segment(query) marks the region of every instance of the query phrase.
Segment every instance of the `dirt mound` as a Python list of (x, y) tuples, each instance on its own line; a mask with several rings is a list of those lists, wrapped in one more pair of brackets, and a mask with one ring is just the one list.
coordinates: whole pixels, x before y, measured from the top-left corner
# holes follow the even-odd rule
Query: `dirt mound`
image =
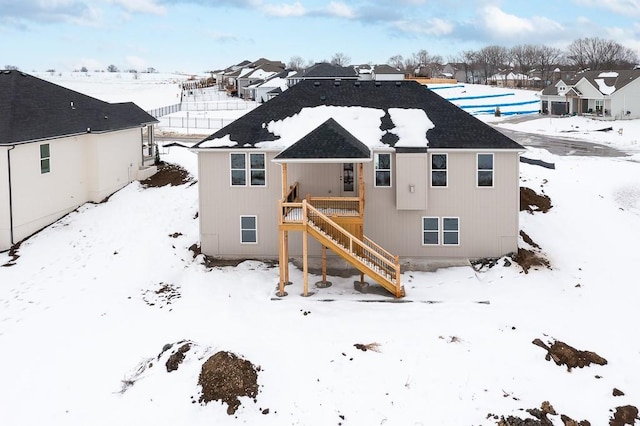
[(549, 196), (545, 195), (540, 195), (536, 193), (533, 189), (526, 187), (520, 187), (520, 211), (527, 211), (531, 213), (538, 211), (545, 213), (549, 211), (552, 207), (551, 200)]
[(615, 426), (634, 425), (636, 420), (640, 420), (638, 408), (630, 405), (625, 406), (616, 407), (616, 411), (613, 416), (609, 423), (610, 426)]
[(255, 367), (251, 362), (242, 359), (230, 352), (220, 351), (213, 355), (203, 364), (199, 378), (198, 383), (202, 388), (202, 393), (199, 400), (200, 403), (207, 403), (214, 400), (217, 400), (228, 404), (227, 413), (230, 415), (234, 414), (241, 404), (238, 398), (241, 396), (247, 396), (255, 399), (258, 393), (257, 376), (259, 369)]
[(185, 169), (178, 165), (169, 163), (162, 162), (158, 167), (158, 171), (152, 176), (140, 182), (143, 187), (162, 187), (168, 185), (177, 186), (192, 182), (193, 178)]
[(550, 264), (548, 260), (542, 257), (537, 253), (528, 249), (518, 248), (518, 252), (511, 258), (522, 267), (523, 271), (527, 274), (530, 268), (537, 266), (542, 266), (550, 268)]
[[(516, 416), (500, 417), (497, 423), (498, 426), (553, 426), (554, 424), (548, 417), (548, 415), (558, 416), (558, 414), (553, 407), (548, 401), (544, 401), (541, 405), (540, 409), (527, 409), (526, 412), (530, 414), (534, 419), (529, 418), (525, 419)], [(559, 415), (565, 426), (592, 426), (589, 421), (585, 420), (578, 422), (563, 414)], [(492, 416), (497, 419), (497, 417), (490, 414), (488, 417)]]
[(180, 364), (184, 361), (186, 352), (188, 352), (191, 348), (191, 343), (186, 343), (179, 348), (176, 352), (170, 355), (166, 363), (167, 372), (171, 372), (177, 370)]
[(568, 371), (575, 367), (582, 368), (588, 366), (591, 364), (606, 365), (608, 361), (594, 352), (578, 350), (560, 341), (556, 341), (549, 347), (539, 339), (536, 338), (532, 343), (548, 351), (545, 359), (548, 361), (552, 359), (558, 365), (566, 365)]

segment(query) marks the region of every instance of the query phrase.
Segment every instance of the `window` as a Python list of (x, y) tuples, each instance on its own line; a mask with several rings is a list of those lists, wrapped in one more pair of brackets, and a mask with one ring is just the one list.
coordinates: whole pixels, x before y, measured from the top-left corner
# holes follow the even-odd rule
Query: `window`
[(447, 187), (447, 154), (431, 154), (431, 186), (436, 187)]
[(451, 218), (445, 217), (442, 219), (443, 225), (443, 245), (459, 245), (459, 218)]
[(494, 159), (493, 154), (477, 154), (477, 186), (482, 187), (493, 187), (493, 181)]
[(48, 144), (44, 144), (40, 145), (40, 162), (41, 174), (49, 173), (50, 171), (50, 145)]
[(251, 178), (250, 182), (251, 186), (265, 186), (266, 184), (265, 154), (261, 153), (250, 153), (250, 170)]
[(241, 239), (241, 243), (246, 244), (257, 244), (257, 216), (240, 216)]
[(240, 154), (232, 153), (230, 159), (231, 157), (231, 186), (246, 186), (246, 157), (244, 153)]
[[(455, 217), (445, 217), (441, 218), (435, 217), (422, 217), (422, 245), (459, 245), (459, 218)], [(442, 228), (439, 227), (441, 223)]]
[[(231, 153), (230, 156), (231, 186), (247, 186), (248, 181), (250, 186), (266, 186), (266, 168), (265, 153), (249, 153), (249, 163), (247, 168), (247, 153)], [(246, 175), (248, 171), (249, 176)]]
[(423, 245), (439, 245), (439, 218), (435, 217), (422, 217), (423, 241)]
[(387, 153), (376, 153), (374, 158), (375, 180), (375, 187), (391, 187), (391, 154)]

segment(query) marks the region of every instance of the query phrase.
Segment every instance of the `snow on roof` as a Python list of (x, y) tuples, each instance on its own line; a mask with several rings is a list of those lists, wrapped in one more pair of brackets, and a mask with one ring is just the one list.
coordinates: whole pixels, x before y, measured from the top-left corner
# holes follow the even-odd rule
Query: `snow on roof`
[[(386, 132), (380, 129), (385, 112), (383, 109), (354, 106), (323, 106), (304, 108), (298, 113), (280, 120), (262, 124), (273, 135), (280, 137), (276, 140), (257, 142), (254, 146), (264, 149), (282, 150), (287, 148), (315, 129), (331, 117), (350, 133), (371, 149), (384, 146), (382, 139)], [(397, 135), (399, 139), (396, 143), (395, 147), (417, 147), (426, 148), (428, 144), (425, 132), (435, 126), (423, 109), (389, 108), (389, 114), (395, 127), (388, 131)], [(230, 139), (229, 134), (223, 137), (203, 142), (199, 147), (204, 148), (235, 147), (238, 143)]]
[(599, 74), (598, 77), (601, 78), (613, 77), (614, 78), (619, 76), (620, 75), (616, 72), (603, 72)]
[(596, 78), (594, 80), (598, 86), (599, 91), (604, 94), (606, 95), (610, 95), (615, 92), (616, 89), (615, 86), (608, 86), (602, 78)]
[(259, 79), (264, 80), (278, 73), (276, 72), (271, 72), (260, 69), (255, 69), (249, 76), (250, 78), (255, 79)]
[(389, 114), (395, 126), (390, 132), (396, 134), (399, 138), (398, 142), (394, 145), (397, 147), (428, 147), (428, 142), (426, 135), (428, 130), (435, 127), (424, 110), (420, 109), (389, 108)]
[(268, 131), (281, 138), (275, 141), (261, 142), (255, 144), (256, 147), (284, 149), (296, 142), (330, 118), (332, 118), (354, 136), (370, 148), (383, 145), (380, 141), (384, 133), (380, 128), (381, 120), (385, 114), (384, 110), (364, 107), (342, 107), (321, 105), (323, 106), (303, 108), (299, 113), (281, 120), (273, 121), (266, 124)]

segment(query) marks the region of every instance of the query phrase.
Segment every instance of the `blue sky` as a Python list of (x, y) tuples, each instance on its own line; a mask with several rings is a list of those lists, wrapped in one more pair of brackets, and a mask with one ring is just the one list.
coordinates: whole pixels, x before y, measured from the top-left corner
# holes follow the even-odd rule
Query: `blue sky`
[(322, 61), (339, 51), (350, 57), (352, 63), (384, 63), (393, 55), (400, 54), (406, 57), (422, 49), (442, 56), (445, 62), (462, 51), (497, 44), (507, 47), (521, 43), (544, 44), (563, 49), (573, 40), (583, 37), (597, 37), (614, 40), (640, 53), (640, 0), (436, 0), (365, 0), (361, 1), (297, 0), (0, 0), (0, 68), (12, 64), (27, 72), (51, 69), (68, 71), (85, 66), (90, 69), (104, 69), (112, 63), (122, 70), (154, 68), (160, 71), (197, 73), (263, 57), (287, 63), (292, 56), (299, 56), (308, 61)]

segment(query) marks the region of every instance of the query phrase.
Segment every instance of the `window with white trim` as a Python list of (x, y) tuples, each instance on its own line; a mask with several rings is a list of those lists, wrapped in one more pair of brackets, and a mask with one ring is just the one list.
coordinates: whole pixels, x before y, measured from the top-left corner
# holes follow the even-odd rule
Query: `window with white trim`
[[(266, 186), (266, 161), (264, 153), (230, 153), (230, 172), (231, 186)], [(249, 160), (247, 163), (247, 155)]]
[(439, 235), (439, 217), (422, 217), (422, 235), (423, 233), (422, 244), (425, 245), (438, 245), (440, 240)]
[(442, 217), (442, 239), (443, 245), (459, 245), (459, 218), (449, 217)]
[(50, 146), (47, 142), (47, 144), (42, 144), (39, 146), (40, 152), (40, 162), (41, 174), (50, 173)]
[(460, 237), (460, 222), (458, 217), (422, 217), (422, 245), (459, 245)]
[(477, 187), (493, 187), (494, 175), (494, 155), (491, 153), (478, 153), (477, 156)]
[(240, 216), (240, 222), (241, 244), (257, 244), (257, 216)]
[(448, 161), (447, 154), (431, 154), (431, 187), (446, 187), (448, 183), (448, 172), (447, 167)]
[(374, 156), (375, 182), (375, 187), (391, 187), (391, 153), (375, 153)]

